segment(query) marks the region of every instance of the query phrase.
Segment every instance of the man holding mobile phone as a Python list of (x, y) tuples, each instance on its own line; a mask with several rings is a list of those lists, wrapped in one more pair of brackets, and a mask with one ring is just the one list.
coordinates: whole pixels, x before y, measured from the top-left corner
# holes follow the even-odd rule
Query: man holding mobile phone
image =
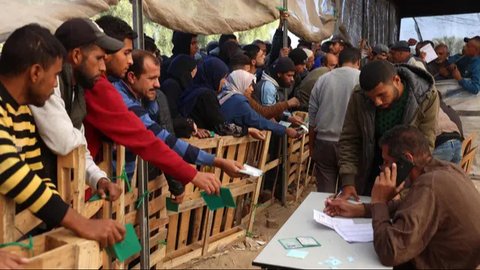
[[(432, 157), (428, 140), (417, 128), (401, 125), (393, 128), (385, 133), (379, 142), (384, 163), (382, 172), (376, 177), (370, 204), (352, 204), (342, 199), (327, 199), (324, 211), (331, 216), (358, 217), (371, 217), (374, 234), (374, 247), (383, 265), (390, 266), (400, 266), (406, 269), (429, 268), (472, 269), (480, 265), (480, 195), (472, 182), (460, 168), (451, 163), (438, 160)], [(409, 189), (407, 196), (399, 200), (393, 199), (399, 191), (397, 184), (407, 176), (409, 177), (404, 186)], [(411, 164), (401, 169), (402, 163)]]

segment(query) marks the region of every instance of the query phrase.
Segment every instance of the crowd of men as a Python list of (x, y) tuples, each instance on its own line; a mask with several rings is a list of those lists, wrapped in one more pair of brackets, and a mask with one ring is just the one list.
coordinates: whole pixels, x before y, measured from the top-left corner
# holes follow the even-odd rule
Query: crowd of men
[[(273, 133), (270, 155), (277, 156), (280, 136), (299, 138), (306, 121), (292, 114), (295, 109), (309, 113), (310, 152), (316, 166), (317, 190), (323, 192), (341, 191), (326, 203), (326, 212), (332, 215), (355, 216), (372, 216), (375, 235), (374, 246), (383, 264), (398, 266), (406, 263), (421, 268), (472, 268), (480, 264), (480, 210), (480, 196), (458, 165), (463, 137), (461, 123), (454, 110), (444, 104), (435, 87), (435, 79), (454, 78), (466, 90), (475, 94), (480, 90), (480, 37), (467, 38), (463, 54), (449, 57), (445, 44), (434, 46), (439, 58), (427, 65), (424, 56), (419, 50), (417, 57), (411, 54), (411, 42), (399, 41), (389, 47), (379, 44), (368, 50), (356, 48), (338, 35), (320, 45), (301, 40), (297, 48), (283, 47), (281, 24), (288, 14), (283, 13), (271, 43), (257, 40), (242, 47), (234, 34), (226, 34), (200, 51), (196, 35), (174, 31), (172, 57), (161, 56), (152, 38), (145, 36), (145, 50), (133, 49), (133, 41), (139, 37), (126, 22), (116, 17), (104, 16), (95, 21), (81, 18), (68, 19), (53, 33), (38, 24), (29, 24), (14, 31), (4, 44), (0, 59), (0, 193), (16, 201), (19, 210), (28, 209), (44, 222), (46, 229), (62, 226), (85, 238), (98, 241), (104, 248), (124, 239), (125, 229), (114, 220), (86, 219), (62, 200), (56, 188), (57, 156), (65, 155), (81, 145), (86, 145), (86, 184), (104, 198), (113, 201), (121, 195), (121, 182), (112, 181), (97, 165), (102, 159), (102, 141), (106, 140), (126, 146), (126, 171), (129, 181), (134, 176), (137, 155), (148, 162), (150, 179), (164, 172), (175, 202), (182, 203), (185, 184), (190, 183), (211, 194), (219, 192), (221, 184), (214, 174), (199, 172), (190, 164), (216, 166), (233, 177), (239, 177), (242, 165), (237, 162), (217, 157), (185, 142), (181, 138), (208, 138), (213, 134), (239, 136), (249, 135), (262, 140), (266, 129)], [(26, 259), (0, 250), (0, 268), (17, 268), (26, 263)], [(351, 204), (346, 201), (359, 195), (372, 195), (372, 204)], [(275, 192), (275, 176), (266, 174), (265, 189)], [(410, 165), (408, 172), (400, 169), (400, 162)]]

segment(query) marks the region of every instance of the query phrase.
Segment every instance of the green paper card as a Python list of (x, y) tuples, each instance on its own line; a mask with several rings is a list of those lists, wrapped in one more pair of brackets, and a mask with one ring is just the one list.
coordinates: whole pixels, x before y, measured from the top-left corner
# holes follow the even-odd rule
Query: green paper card
[(236, 204), (229, 188), (221, 188), (220, 193), (221, 196), (225, 205), (225, 207), (232, 208), (236, 208)]
[(302, 244), (295, 238), (290, 238), (288, 239), (280, 239), (278, 240), (283, 247), (288, 250), (289, 249), (303, 248)]
[(126, 232), (124, 240), (112, 246), (107, 248), (107, 252), (112, 256), (114, 256), (121, 262), (123, 262), (130, 257), (135, 254), (141, 251), (141, 246), (132, 224), (125, 224)]
[(307, 236), (300, 236), (296, 238), (302, 245), (304, 247), (310, 247), (321, 246), (313, 237)]
[(92, 202), (95, 201), (100, 200), (102, 199), (98, 193), (96, 194), (95, 194), (89, 198), (91, 199), (88, 200), (88, 202)]
[(177, 212), (178, 212), (179, 208), (179, 204), (178, 204), (174, 202), (173, 202), (172, 198), (167, 197), (166, 200), (166, 207), (168, 211)]
[(236, 206), (234, 199), (229, 188), (222, 187), (221, 189), (220, 187), (220, 196), (213, 194), (209, 195), (204, 191), (201, 192), (201, 195), (207, 205), (208, 209), (212, 211), (213, 211), (220, 208), (227, 207), (231, 208), (235, 208)]
[[(89, 202), (93, 202), (99, 200), (101, 200), (102, 199), (100, 195), (97, 193), (93, 195), (93, 197), (92, 195), (88, 201)], [(107, 199), (109, 199), (109, 195), (107, 194), (105, 199), (109, 200)]]

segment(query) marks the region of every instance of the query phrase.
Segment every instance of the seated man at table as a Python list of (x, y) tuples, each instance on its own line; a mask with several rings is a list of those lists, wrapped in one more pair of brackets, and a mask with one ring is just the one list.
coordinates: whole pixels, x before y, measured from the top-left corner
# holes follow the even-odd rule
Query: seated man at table
[[(375, 181), (370, 204), (352, 204), (345, 200), (327, 199), (325, 212), (331, 216), (362, 217), (372, 217), (374, 236), (374, 247), (383, 265), (393, 266), (408, 264), (409, 268), (441, 268), (470, 269), (480, 264), (480, 195), (471, 181), (460, 168), (452, 164), (434, 159), (430, 153), (428, 139), (416, 128), (402, 125), (393, 128), (385, 133), (379, 143), (382, 149), (383, 169)], [(405, 186), (410, 189), (403, 199), (393, 200), (400, 188), (396, 188), (397, 176), (402, 175), (399, 163), (413, 163), (413, 168), (409, 171)]]

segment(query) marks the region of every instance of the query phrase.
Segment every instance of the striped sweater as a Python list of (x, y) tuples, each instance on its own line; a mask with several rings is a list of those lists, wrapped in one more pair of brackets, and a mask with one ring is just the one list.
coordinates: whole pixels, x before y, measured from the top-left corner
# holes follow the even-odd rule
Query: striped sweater
[(55, 227), (62, 221), (69, 207), (61, 198), (51, 180), (45, 177), (46, 176), (41, 158), (41, 152), (32, 115), (27, 105), (18, 105), (0, 82), (0, 194), (4, 195), (14, 200), (21, 210), (27, 208), (50, 227)]

